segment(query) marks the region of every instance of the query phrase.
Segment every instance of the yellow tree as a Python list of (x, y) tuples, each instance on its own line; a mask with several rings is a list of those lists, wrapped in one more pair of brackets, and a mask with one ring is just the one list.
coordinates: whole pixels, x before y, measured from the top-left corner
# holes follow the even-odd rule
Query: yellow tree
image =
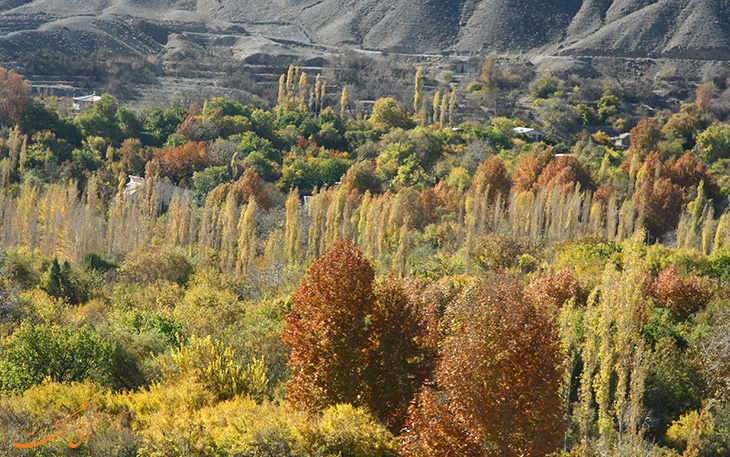
[(419, 66), (416, 73), (415, 80), (414, 110), (414, 115), (416, 115), (420, 112), (422, 99), (423, 77), (423, 70), (421, 66)]
[(299, 257), (300, 249), (300, 239), (301, 235), (300, 216), (298, 190), (295, 189), (290, 192), (286, 202), (286, 213), (285, 242), (285, 248), (286, 254), (290, 263), (296, 262)]
[(340, 115), (341, 119), (345, 120), (345, 111), (348, 105), (348, 95), (347, 88), (348, 87), (344, 86), (342, 92), (340, 103), (341, 107), (340, 108)]
[(255, 200), (252, 196), (247, 205), (242, 209), (239, 223), (238, 254), (238, 260), (236, 268), (238, 275), (245, 275), (251, 272), (255, 264), (256, 250), (257, 205)]

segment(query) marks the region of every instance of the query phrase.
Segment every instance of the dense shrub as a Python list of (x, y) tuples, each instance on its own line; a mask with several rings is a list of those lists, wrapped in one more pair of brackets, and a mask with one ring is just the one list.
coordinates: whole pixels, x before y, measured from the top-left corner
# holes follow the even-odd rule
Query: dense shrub
[(87, 328), (76, 330), (66, 327), (46, 324), (34, 325), (24, 323), (3, 342), (3, 351), (0, 363), (0, 387), (7, 392), (18, 393), (34, 385), (40, 384), (47, 377), (54, 381), (62, 382), (91, 380), (101, 383), (109, 382), (112, 370), (113, 345), (92, 330)]

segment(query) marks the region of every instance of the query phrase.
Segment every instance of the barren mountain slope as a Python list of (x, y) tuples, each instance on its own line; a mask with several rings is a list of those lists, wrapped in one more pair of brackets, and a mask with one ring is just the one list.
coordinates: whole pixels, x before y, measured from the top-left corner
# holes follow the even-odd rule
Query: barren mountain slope
[(11, 60), (26, 51), (49, 48), (71, 54), (89, 53), (103, 47), (120, 53), (135, 52), (157, 55), (166, 53), (180, 40), (168, 40), (171, 35), (188, 34), (202, 46), (234, 47), (258, 37), (306, 45), (329, 46), (348, 45), (368, 49), (414, 53), (475, 52), (522, 52), (548, 54), (649, 56), (712, 58), (730, 58), (730, 0), (370, 0), (93, 0), (82, 2), (63, 0), (0, 0), (0, 58)]

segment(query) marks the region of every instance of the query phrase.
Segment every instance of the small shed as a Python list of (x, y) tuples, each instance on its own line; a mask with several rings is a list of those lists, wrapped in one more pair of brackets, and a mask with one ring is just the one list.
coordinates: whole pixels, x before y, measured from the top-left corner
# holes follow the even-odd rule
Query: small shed
[(537, 130), (532, 128), (522, 127), (517, 127), (512, 129), (516, 134), (528, 136), (533, 142), (539, 142), (545, 140), (545, 134)]
[(102, 96), (98, 96), (95, 92), (91, 95), (88, 95), (76, 97), (73, 98), (73, 104), (72, 106), (74, 110), (81, 111), (90, 105), (100, 100)]

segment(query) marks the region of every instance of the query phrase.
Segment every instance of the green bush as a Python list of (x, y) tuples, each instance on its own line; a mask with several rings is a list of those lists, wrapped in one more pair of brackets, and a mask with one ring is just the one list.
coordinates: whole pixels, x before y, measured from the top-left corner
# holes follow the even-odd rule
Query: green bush
[(103, 384), (109, 381), (113, 369), (112, 362), (114, 351), (113, 345), (93, 331), (87, 328), (76, 330), (71, 328), (45, 324), (37, 325), (23, 323), (16, 331), (3, 342), (3, 353), (0, 362), (0, 388), (6, 392), (17, 393), (40, 383), (46, 378), (60, 382), (82, 381), (88, 379)]

